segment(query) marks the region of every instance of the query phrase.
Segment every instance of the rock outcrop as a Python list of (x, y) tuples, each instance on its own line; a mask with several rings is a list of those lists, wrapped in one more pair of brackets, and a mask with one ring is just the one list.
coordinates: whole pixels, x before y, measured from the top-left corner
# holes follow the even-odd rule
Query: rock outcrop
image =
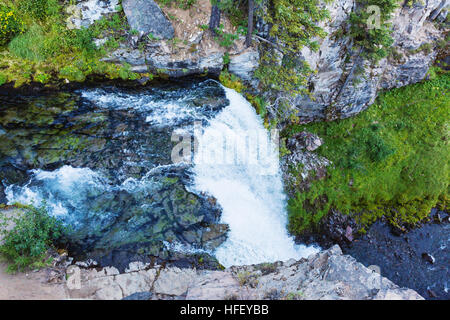
[[(195, 7), (188, 10), (182, 10), (178, 8), (162, 7), (162, 11), (154, 1), (125, 0), (122, 4), (131, 29), (137, 31), (138, 35), (130, 36), (128, 43), (121, 43), (120, 47), (112, 52), (102, 60), (122, 64), (130, 64), (132, 72), (143, 73), (149, 72), (174, 78), (187, 76), (208, 74), (217, 76), (224, 69), (224, 54), (228, 54), (230, 60), (229, 65), (230, 72), (234, 73), (243, 79), (258, 84), (252, 80), (253, 73), (259, 64), (259, 55), (257, 47), (245, 48), (243, 35), (235, 40), (233, 45), (228, 47), (222, 46), (213, 34), (200, 28), (208, 24), (211, 8), (210, 0), (198, 0)], [(236, 35), (236, 29), (224, 16), (222, 20), (223, 32)], [(105, 41), (98, 38), (97, 43), (101, 46)], [(169, 21), (166, 16), (176, 17)], [(140, 2), (146, 3), (141, 7)]]
[(122, 5), (129, 24), (132, 30), (136, 30), (139, 34), (140, 38), (145, 35), (152, 34), (153, 37), (161, 39), (170, 39), (174, 37), (174, 29), (170, 21), (165, 16), (157, 4), (152, 0), (123, 0)]
[[(68, 285), (70, 298), (105, 299), (181, 299), (193, 300), (202, 299), (338, 299), (354, 299), (362, 300), (371, 299), (419, 300), (424, 299), (411, 289), (401, 288), (374, 271), (377, 268), (366, 268), (349, 255), (343, 255), (338, 245), (313, 255), (306, 259), (247, 266), (231, 267), (223, 271), (197, 270), (190, 268), (183, 269), (175, 267), (150, 266), (150, 264), (132, 263), (124, 274), (119, 274), (117, 269), (110, 267), (98, 271), (94, 269), (81, 269), (81, 281), (78, 288)], [(67, 284), (74, 284), (70, 276)]]
[(100, 19), (104, 16), (119, 11), (119, 0), (78, 0), (76, 5), (71, 5), (66, 8), (66, 12), (70, 14), (69, 18), (67, 20), (67, 24), (69, 29), (78, 29), (82, 27), (88, 27), (96, 21)]
[[(435, 22), (445, 21), (447, 13), (448, 0), (432, 0), (401, 5), (394, 13), (392, 21), (394, 45), (390, 55), (376, 64), (370, 62), (361, 57), (359, 50), (354, 50), (350, 30), (349, 18), (356, 5), (354, 0), (337, 0), (323, 5), (327, 7), (330, 14), (328, 19), (319, 24), (328, 35), (323, 39), (317, 39), (320, 45), (319, 51), (314, 52), (305, 47), (299, 53), (299, 57), (307, 62), (312, 70), (318, 71), (307, 80), (311, 96), (298, 95), (293, 101), (294, 110), (299, 118), (304, 123), (317, 120), (331, 120), (349, 117), (361, 112), (374, 102), (379, 90), (403, 86), (420, 81), (425, 78), (429, 68), (434, 62), (438, 53), (437, 42), (442, 40), (445, 32), (437, 27)], [(137, 31), (138, 35), (130, 34), (126, 43), (121, 43), (119, 48), (111, 53), (103, 60), (123, 64), (130, 64), (132, 71), (140, 73), (151, 73), (173, 77), (179, 77), (204, 74), (218, 75), (225, 66), (224, 57), (227, 53), (228, 70), (258, 90), (258, 81), (253, 75), (259, 64), (260, 51), (264, 50), (256, 38), (253, 42), (253, 46), (247, 49), (244, 45), (244, 36), (240, 35), (231, 45), (220, 44), (221, 39), (202, 27), (208, 25), (211, 9), (210, 0), (198, 0), (195, 6), (187, 10), (182, 10), (176, 7), (160, 7), (152, 0), (123, 0), (122, 5), (130, 27), (130, 31)], [(89, 25), (104, 15), (116, 12), (118, 0), (85, 0), (67, 8), (71, 16), (68, 20), (69, 28), (78, 28)], [(237, 30), (224, 15), (221, 20), (223, 33), (238, 35)], [(257, 23), (260, 37), (268, 37), (268, 25)], [(106, 39), (97, 39), (96, 43), (100, 46), (105, 43)]]
[[(325, 22), (321, 24), (327, 35), (320, 43), (320, 48), (317, 52), (313, 52), (306, 48), (300, 53), (310, 66), (319, 72), (310, 79), (308, 86), (312, 89), (312, 97), (298, 96), (295, 102), (301, 122), (307, 122), (315, 120), (331, 120), (350, 117), (366, 109), (375, 99), (379, 90), (393, 88), (415, 83), (424, 79), (437, 54), (436, 43), (442, 36), (442, 31), (438, 30), (433, 21), (442, 14), (446, 14), (445, 5), (446, 0), (431, 0), (424, 3), (416, 2), (410, 7), (404, 5), (397, 9), (392, 18), (394, 44), (392, 54), (377, 64), (370, 63), (359, 56), (359, 52), (352, 50), (353, 42), (348, 35), (349, 27), (348, 19), (355, 5), (354, 0), (337, 0), (326, 5), (330, 13), (330, 18)], [(428, 51), (423, 49), (427, 47), (432, 48)]]

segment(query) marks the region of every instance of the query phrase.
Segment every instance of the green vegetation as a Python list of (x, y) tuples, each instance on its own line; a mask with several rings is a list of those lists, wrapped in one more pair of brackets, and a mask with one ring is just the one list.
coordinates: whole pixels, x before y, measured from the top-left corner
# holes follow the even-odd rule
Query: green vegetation
[[(350, 31), (352, 38), (353, 36), (355, 46), (360, 48), (362, 57), (369, 59), (373, 62), (377, 62), (388, 55), (390, 48), (394, 42), (391, 36), (391, 24), (388, 22), (394, 10), (398, 7), (397, 0), (357, 0), (357, 10), (351, 13), (350, 18), (350, 22), (351, 26)], [(380, 11), (379, 23), (379, 27), (369, 27), (369, 24), (373, 24), (377, 21), (373, 19), (377, 11), (371, 10), (374, 6), (378, 7)]]
[[(62, 4), (57, 0), (34, 0), (30, 1), (0, 0), (4, 3), (0, 5), (0, 30), (6, 30), (0, 36), (0, 55), (1, 83), (14, 82), (15, 87), (34, 81), (45, 84), (58, 81), (58, 79), (66, 79), (70, 81), (84, 81), (89, 75), (98, 75), (112, 79), (135, 79), (140, 76), (130, 71), (130, 67), (107, 62), (99, 61), (106, 55), (108, 50), (113, 50), (119, 46), (119, 42), (125, 40), (126, 36), (130, 31), (123, 13), (112, 14), (97, 21), (90, 28), (74, 29), (67, 29), (66, 24), (67, 15)], [(94, 38), (108, 37), (108, 41), (101, 48), (97, 48), (93, 41)]]
[(0, 4), (0, 46), (7, 44), (15, 35), (24, 32), (24, 25), (18, 16), (15, 10), (9, 8), (2, 4)]
[(219, 28), (215, 28), (215, 35), (216, 33), (215, 39), (219, 44), (221, 46), (227, 48), (231, 47), (234, 43), (234, 41), (238, 39), (239, 35), (238, 33), (234, 34), (232, 33), (228, 33), (223, 30), (223, 25), (220, 25)]
[(158, 3), (167, 7), (172, 7), (174, 6), (181, 9), (186, 10), (190, 9), (195, 3), (196, 5), (196, 0), (157, 0)]
[[(18, 216), (14, 217), (9, 220), (5, 219), (0, 212), (0, 233), (3, 238), (3, 243), (0, 247), (0, 255), (9, 263), (8, 272), (14, 272), (28, 268), (39, 268), (44, 266), (48, 263), (47, 252), (50, 247), (54, 245), (55, 241), (61, 236), (64, 229), (59, 220), (49, 216), (44, 206), (37, 208), (30, 206), (24, 206), (18, 211)], [(4, 226), (13, 222), (14, 227), (10, 230), (4, 229)]]
[(437, 204), (446, 207), (448, 199), (450, 150), (448, 142), (449, 138), (450, 100), (448, 93), (450, 88), (450, 75), (435, 73), (433, 80), (389, 91), (380, 95), (376, 103), (367, 110), (352, 118), (331, 122), (314, 123), (306, 125), (292, 125), (282, 134), (286, 137), (304, 130), (316, 133), (325, 140), (324, 146), (318, 149), (318, 153), (332, 161), (333, 165), (327, 169), (327, 178), (313, 180), (305, 191), (299, 174), (300, 168), (290, 167), (291, 174), (299, 179), (287, 187), (297, 195), (289, 200), (289, 227), (291, 232), (298, 234), (307, 229), (314, 228), (332, 207), (346, 214), (352, 214), (363, 229), (383, 215), (396, 227), (403, 228), (415, 225), (428, 216), (431, 208)]
[(237, 92), (241, 92), (243, 91), (245, 87), (240, 78), (230, 73), (226, 70), (225, 70), (221, 72), (219, 76), (219, 80), (223, 86), (236, 90)]
[[(295, 116), (291, 106), (291, 98), (296, 95), (301, 94), (308, 94), (307, 81), (308, 76), (313, 72), (306, 62), (302, 61), (298, 58), (298, 53), (302, 48), (307, 47), (315, 52), (319, 48), (318, 43), (311, 39), (323, 37), (327, 34), (316, 24), (328, 18), (328, 11), (320, 5), (318, 0), (274, 0), (264, 17), (266, 21), (273, 25), (270, 31), (270, 37), (277, 39), (277, 43), (265, 44), (266, 49), (261, 57), (260, 66), (255, 73), (255, 77), (259, 79), (263, 90), (278, 98), (277, 112), (280, 119), (285, 119)], [(281, 52), (283, 56), (281, 62), (279, 57)], [(269, 99), (274, 97), (265, 97)]]

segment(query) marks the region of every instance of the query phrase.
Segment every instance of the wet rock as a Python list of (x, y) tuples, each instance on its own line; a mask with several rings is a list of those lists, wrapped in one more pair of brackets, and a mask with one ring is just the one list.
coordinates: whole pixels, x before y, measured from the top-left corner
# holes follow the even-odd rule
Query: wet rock
[(433, 290), (429, 289), (427, 290), (430, 297), (433, 298), (437, 298), (438, 296)]
[(435, 262), (435, 259), (431, 254), (427, 253), (422, 253), (422, 259), (432, 264), (436, 263)]
[(141, 37), (150, 33), (155, 37), (162, 39), (170, 39), (174, 37), (174, 29), (170, 21), (165, 16), (157, 4), (152, 0), (123, 0), (122, 5), (129, 24), (132, 30), (138, 31)]
[(349, 226), (347, 226), (345, 233), (345, 237), (349, 242), (353, 241), (353, 237), (352, 228)]
[(357, 230), (357, 225), (353, 218), (349, 215), (345, 215), (336, 210), (332, 209), (321, 221), (319, 227), (320, 233), (325, 237), (324, 244), (329, 244), (330, 240), (341, 245), (345, 245), (353, 241), (353, 230)]
[[(61, 240), (68, 244), (69, 253), (79, 261), (90, 259), (98, 261), (100, 265), (113, 265), (123, 272), (130, 262), (148, 257), (166, 257), (170, 256), (162, 241), (170, 240), (175, 243), (199, 248), (206, 247), (212, 250), (223, 242), (226, 237), (226, 226), (214, 227), (220, 219), (221, 209), (215, 202), (186, 190), (186, 185), (191, 182), (186, 166), (171, 165), (171, 151), (173, 144), (170, 140), (174, 126), (191, 125), (195, 119), (207, 119), (213, 116), (228, 104), (224, 91), (215, 81), (188, 81), (174, 87), (146, 90), (106, 87), (99, 91), (86, 89), (81, 92), (62, 92), (52, 95), (8, 98), (5, 104), (7, 112), (0, 112), (0, 121), (5, 138), (0, 146), (0, 180), (7, 184), (15, 184), (14, 192), (17, 196), (24, 190), (20, 187), (26, 184), (44, 199), (52, 192), (69, 212), (61, 217), (69, 224), (76, 222), (76, 228), (71, 228)], [(160, 121), (159, 116), (164, 117), (164, 110), (154, 110), (157, 123), (148, 122), (142, 111), (134, 108), (138, 100), (143, 106), (151, 102), (181, 98), (193, 115), (174, 120)], [(33, 174), (29, 169), (42, 169), (46, 171), (42, 179)], [(65, 178), (66, 173), (75, 180)], [(22, 123), (27, 123), (27, 129), (23, 127)], [(55, 194), (51, 188), (59, 189)]]
[(213, 250), (216, 248), (225, 241), (227, 237), (227, 233), (229, 230), (229, 226), (225, 224), (212, 224), (203, 230), (202, 235), (201, 241), (203, 245), (203, 247), (207, 250)]
[[(448, 232), (445, 224), (436, 224), (431, 220), (420, 227), (410, 230), (407, 235), (396, 236), (392, 232), (388, 222), (383, 220), (375, 222), (366, 232), (350, 245), (343, 247), (345, 253), (353, 256), (366, 266), (379, 266), (382, 274), (400, 286), (412, 288), (424, 297), (429, 297), (427, 290), (431, 285), (438, 296), (437, 299), (450, 299), (450, 294), (445, 291), (449, 268), (448, 263), (450, 256), (450, 252), (445, 244), (448, 239)], [(433, 264), (431, 258), (428, 254), (432, 255), (435, 259)], [(421, 253), (425, 253), (423, 259)]]
[(150, 292), (137, 292), (123, 298), (122, 300), (151, 300), (153, 294)]

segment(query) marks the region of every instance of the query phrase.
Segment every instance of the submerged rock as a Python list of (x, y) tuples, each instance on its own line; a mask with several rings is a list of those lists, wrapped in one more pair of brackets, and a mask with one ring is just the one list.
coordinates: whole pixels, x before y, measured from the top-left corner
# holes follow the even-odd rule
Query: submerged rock
[(422, 259), (432, 264), (436, 263), (435, 262), (435, 259), (431, 254), (427, 253), (422, 253)]
[[(18, 96), (4, 101), (6, 108), (0, 109), (0, 124), (5, 133), (5, 138), (0, 146), (0, 179), (7, 188), (0, 188), (0, 202), (11, 202), (18, 201), (27, 203), (34, 201), (37, 205), (46, 198), (50, 214), (60, 217), (69, 228), (64, 237), (72, 255), (78, 260), (94, 259), (101, 265), (116, 265), (122, 272), (129, 262), (139, 259), (148, 260), (152, 257), (172, 260), (176, 257), (195, 266), (196, 257), (190, 259), (170, 252), (178, 246), (190, 249), (204, 249), (213, 250), (225, 240), (229, 228), (218, 223), (222, 209), (207, 196), (197, 194), (188, 190), (187, 186), (191, 181), (188, 165), (172, 164), (171, 152), (175, 143), (170, 140), (174, 130), (191, 128), (195, 120), (207, 121), (229, 103), (220, 85), (212, 81), (197, 82), (176, 85), (166, 85), (160, 88), (120, 89), (112, 87), (35, 97)], [(206, 257), (203, 264), (210, 266), (218, 264)], [(1, 198), (3, 192), (6, 199)]]

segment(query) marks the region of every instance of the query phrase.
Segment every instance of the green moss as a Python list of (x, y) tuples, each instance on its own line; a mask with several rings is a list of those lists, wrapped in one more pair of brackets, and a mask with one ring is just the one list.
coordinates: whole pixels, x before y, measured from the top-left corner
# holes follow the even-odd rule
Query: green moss
[(219, 80), (223, 86), (236, 90), (238, 92), (242, 92), (242, 91), (245, 87), (241, 80), (236, 76), (235, 75), (228, 72), (228, 70), (225, 70), (221, 72), (219, 76)]
[(8, 79), (6, 75), (2, 73), (0, 73), (0, 86), (7, 82)]
[(316, 133), (326, 141), (318, 150), (319, 154), (332, 161), (325, 179), (312, 181), (309, 190), (301, 190), (300, 168), (291, 168), (291, 173), (299, 178), (288, 187), (297, 194), (289, 201), (290, 230), (297, 234), (308, 228), (313, 228), (333, 207), (346, 214), (352, 214), (363, 228), (383, 215), (395, 226), (402, 227), (416, 224), (428, 215), (431, 208), (439, 202), (442, 206), (446, 206), (448, 198), (450, 151), (448, 141), (449, 137), (450, 101), (448, 94), (450, 86), (450, 75), (441, 73), (434, 80), (392, 90), (380, 95), (375, 104), (355, 117), (343, 120), (291, 126), (283, 133), (285, 137), (304, 130)]

